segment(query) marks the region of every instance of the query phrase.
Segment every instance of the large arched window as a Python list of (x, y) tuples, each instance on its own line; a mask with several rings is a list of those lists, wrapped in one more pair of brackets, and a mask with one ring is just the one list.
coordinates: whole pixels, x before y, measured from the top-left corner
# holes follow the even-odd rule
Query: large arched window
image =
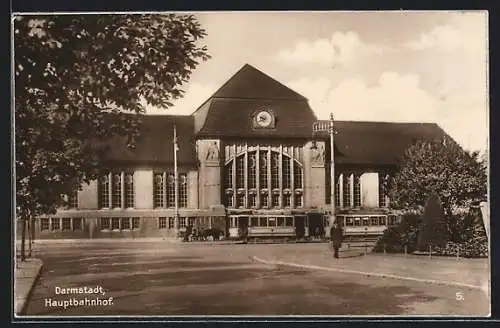
[(245, 150), (234, 157), (226, 161), (224, 169), (224, 179), (225, 205), (231, 208), (295, 208), (303, 206), (303, 168), (299, 161), (291, 157), (287, 154), (267, 149), (249, 151)]

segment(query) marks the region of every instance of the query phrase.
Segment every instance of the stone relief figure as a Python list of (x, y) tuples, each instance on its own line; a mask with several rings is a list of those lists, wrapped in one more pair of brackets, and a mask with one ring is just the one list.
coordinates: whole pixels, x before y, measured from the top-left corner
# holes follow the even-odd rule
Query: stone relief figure
[(324, 162), (324, 147), (322, 144), (319, 144), (318, 143), (317, 148), (313, 149), (312, 158), (312, 162), (318, 164), (323, 164)]
[(208, 161), (218, 161), (219, 159), (219, 154), (218, 145), (216, 141), (212, 141), (214, 142), (208, 147), (206, 159)]

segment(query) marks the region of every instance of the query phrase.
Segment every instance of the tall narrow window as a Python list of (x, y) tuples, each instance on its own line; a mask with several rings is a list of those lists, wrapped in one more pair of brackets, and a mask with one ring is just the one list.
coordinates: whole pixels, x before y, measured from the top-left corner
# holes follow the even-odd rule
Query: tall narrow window
[(291, 159), (285, 156), (283, 156), (282, 169), (282, 180), (283, 188), (287, 189), (291, 188), (291, 174), (290, 163)]
[(179, 185), (178, 183), (179, 193), (178, 195), (179, 199), (179, 204), (178, 204), (180, 208), (184, 208), (187, 207), (187, 185), (188, 187), (187, 174), (183, 173), (179, 175)]
[(230, 163), (226, 169), (224, 178), (225, 188), (231, 188), (233, 187), (233, 183), (232, 179), (233, 175), (233, 170), (232, 163)]
[(154, 175), (153, 188), (153, 199), (154, 207), (157, 208), (161, 208), (165, 206), (164, 201), (164, 184), (163, 173), (155, 173)]
[(294, 188), (298, 189), (302, 189), (303, 188), (302, 183), (302, 167), (296, 162), (294, 162)]
[(279, 182), (280, 178), (279, 173), (279, 164), (280, 166), (279, 159), (279, 154), (274, 152), (271, 155), (271, 182), (272, 188), (279, 188)]
[(241, 156), (237, 158), (236, 163), (236, 188), (244, 188), (245, 184), (244, 183), (244, 179), (245, 175), (244, 168), (245, 159), (244, 156)]
[(268, 152), (266, 151), (260, 151), (259, 158), (260, 163), (259, 172), (259, 182), (260, 188), (264, 189), (268, 188), (267, 163), (267, 156)]
[(124, 185), (125, 191), (125, 208), (133, 208), (134, 206), (134, 182), (133, 173), (125, 173), (125, 181)]
[(354, 207), (360, 207), (361, 205), (361, 193), (360, 178), (359, 174), (354, 174), (353, 181), (353, 195)]
[(386, 191), (386, 179), (389, 177), (382, 173), (379, 173), (378, 176), (379, 203), (379, 207), (386, 207), (387, 204), (386, 199), (387, 192)]
[(248, 171), (247, 178), (248, 188), (256, 188), (256, 170), (257, 166), (256, 159), (256, 152), (252, 152), (248, 154)]
[(344, 174), (343, 183), (343, 206), (346, 207), (351, 207), (351, 188), (350, 177), (348, 174)]
[(78, 189), (76, 188), (73, 192), (68, 195), (68, 204), (69, 208), (73, 209), (77, 209), (78, 207)]
[(338, 208), (340, 205), (340, 190), (341, 184), (340, 175), (336, 175), (335, 190), (335, 204)]
[(175, 185), (174, 174), (167, 174), (166, 188), (167, 192), (167, 202), (166, 207), (171, 208), (175, 207)]
[(115, 173), (112, 177), (112, 206), (113, 208), (117, 208), (122, 207), (121, 202), (121, 174), (119, 173)]
[(110, 206), (110, 192), (109, 194), (110, 186), (109, 176), (110, 175), (106, 174), (104, 176), (100, 177), (98, 184), (98, 193), (99, 207), (102, 208), (109, 208)]

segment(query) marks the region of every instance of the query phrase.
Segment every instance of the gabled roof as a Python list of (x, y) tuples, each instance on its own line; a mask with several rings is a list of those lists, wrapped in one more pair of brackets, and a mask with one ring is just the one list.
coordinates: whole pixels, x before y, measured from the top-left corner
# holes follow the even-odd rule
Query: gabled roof
[(230, 98), (253, 99), (278, 100), (307, 100), (305, 97), (287, 87), (268, 75), (248, 64), (246, 64), (238, 71), (213, 94), (211, 98)]
[[(306, 98), (250, 65), (246, 64), (236, 73), (203, 104), (198, 109), (194, 114), (195, 118), (196, 133), (197, 137), (257, 137), (261, 136), (295, 138), (309, 138), (311, 134), (311, 127), (316, 117), (309, 105)], [(274, 114), (276, 122), (275, 129), (255, 129), (252, 125), (252, 118), (256, 111), (267, 108)]]
[(110, 147), (105, 160), (124, 163), (144, 163), (154, 165), (164, 165), (173, 166), (174, 161), (173, 152), (173, 135), (174, 125), (176, 126), (177, 138), (179, 149), (177, 154), (178, 158), (178, 164), (190, 166), (197, 164), (197, 160), (195, 148), (194, 129), (194, 121), (192, 116), (156, 115), (143, 115), (140, 130), (140, 134), (135, 144), (135, 149), (132, 150), (127, 148), (123, 139), (115, 139), (109, 143)]
[(335, 162), (339, 164), (390, 165), (395, 165), (408, 147), (420, 140), (430, 141), (435, 140), (441, 140), (447, 135), (436, 123), (405, 123), (383, 122), (341, 121), (335, 121), (335, 127), (338, 132), (335, 136), (335, 141), (336, 151)]

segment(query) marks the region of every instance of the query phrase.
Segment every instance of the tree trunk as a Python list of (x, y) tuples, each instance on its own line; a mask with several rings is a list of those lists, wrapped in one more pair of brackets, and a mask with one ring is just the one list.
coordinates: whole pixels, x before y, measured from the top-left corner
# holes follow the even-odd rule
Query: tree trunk
[(24, 261), (25, 259), (25, 248), (26, 230), (26, 221), (25, 217), (22, 217), (21, 220), (22, 224), (21, 243), (21, 261)]
[(31, 258), (32, 254), (32, 220), (28, 218), (28, 253), (28, 258)]

